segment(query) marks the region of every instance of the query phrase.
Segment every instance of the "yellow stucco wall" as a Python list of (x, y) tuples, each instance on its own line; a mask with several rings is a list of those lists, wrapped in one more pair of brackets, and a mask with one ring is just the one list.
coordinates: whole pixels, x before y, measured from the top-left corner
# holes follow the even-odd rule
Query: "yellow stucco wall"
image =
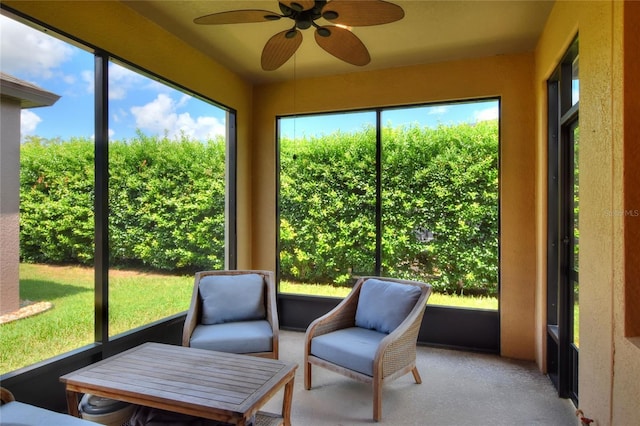
[(504, 356), (525, 359), (535, 359), (534, 345), (535, 251), (534, 215), (535, 161), (533, 74), (533, 54), (523, 54), (366, 72), (261, 86), (255, 89), (254, 129), (254, 174), (253, 183), (256, 196), (254, 207), (254, 267), (275, 269), (276, 219), (275, 121), (277, 115), (362, 108), (487, 97), (500, 96), (502, 112), (501, 119), (500, 173), (501, 233), (501, 349)]
[(135, 64), (174, 83), (181, 85), (237, 111), (238, 119), (237, 135), (238, 139), (238, 247), (238, 268), (250, 266), (251, 228), (250, 214), (251, 194), (250, 148), (252, 99), (252, 86), (233, 73), (151, 22), (145, 19), (120, 2), (110, 1), (3, 1), (4, 4), (52, 26), (58, 30), (72, 35), (115, 56)]
[[(536, 112), (538, 189), (536, 194), (537, 224), (537, 299), (545, 300), (545, 274), (546, 224), (543, 216), (546, 209), (546, 95), (544, 89), (547, 78), (558, 63), (575, 34), (579, 32), (580, 79), (580, 317), (579, 405), (587, 417), (594, 419), (599, 426), (638, 424), (637, 411), (640, 392), (640, 348), (624, 335), (624, 275), (625, 265), (624, 248), (638, 251), (639, 241), (624, 241), (623, 163), (625, 143), (637, 145), (637, 140), (624, 139), (624, 94), (629, 94), (622, 83), (624, 56), (638, 53), (623, 50), (623, 33), (637, 33), (638, 11), (635, 17), (636, 28), (623, 27), (625, 4), (619, 1), (587, 1), (573, 2), (559, 1), (554, 7), (536, 51)], [(538, 359), (542, 359), (544, 347), (544, 312), (539, 309), (536, 315)], [(625, 188), (637, 193), (639, 187)]]

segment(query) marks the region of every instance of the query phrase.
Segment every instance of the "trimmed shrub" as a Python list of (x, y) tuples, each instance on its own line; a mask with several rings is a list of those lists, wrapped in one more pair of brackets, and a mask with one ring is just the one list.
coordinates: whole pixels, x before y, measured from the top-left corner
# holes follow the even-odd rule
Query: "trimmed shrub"
[[(498, 121), (469, 125), (441, 126), (435, 129), (415, 127), (383, 128), (381, 183), (381, 265), (383, 275), (421, 279), (431, 282), (438, 292), (497, 295), (498, 250)], [(109, 240), (110, 262), (113, 267), (144, 267), (158, 270), (188, 272), (224, 268), (225, 144), (223, 138), (201, 142), (184, 137), (178, 140), (139, 135), (131, 140), (109, 142)], [(348, 284), (354, 277), (375, 272), (376, 235), (376, 147), (374, 127), (352, 133), (340, 133), (294, 141), (281, 139), (280, 210), (280, 263), (282, 279), (305, 282)], [(30, 137), (21, 147), (21, 257), (24, 262), (92, 264), (94, 256), (94, 146), (92, 140), (74, 139), (64, 142)]]
[[(208, 141), (204, 143), (183, 138), (177, 141), (139, 136), (130, 141), (114, 141), (109, 144), (109, 245), (111, 265), (115, 267), (134, 266), (170, 271), (222, 268), (224, 264), (225, 143), (223, 139)], [(94, 257), (93, 178), (94, 174), (93, 141), (76, 139), (64, 142), (32, 138), (21, 145), (21, 259), (26, 262), (92, 264)]]
[[(382, 275), (428, 280), (439, 292), (458, 293), (497, 294), (498, 248), (498, 122), (493, 121), (469, 125), (441, 126), (435, 129), (417, 127), (383, 128), (381, 186)], [(281, 141), (281, 205), (280, 249), (282, 277), (293, 281), (347, 283), (356, 275), (373, 274), (376, 245), (376, 207), (375, 128), (351, 134), (336, 134), (319, 138)]]
[(92, 141), (73, 138), (66, 142), (55, 140), (49, 141), (30, 137), (21, 147), (20, 156), (20, 252), (22, 261), (34, 263), (57, 263), (76, 262), (84, 264), (91, 263), (94, 257), (94, 218), (93, 209), (94, 203), (93, 176), (94, 150)]

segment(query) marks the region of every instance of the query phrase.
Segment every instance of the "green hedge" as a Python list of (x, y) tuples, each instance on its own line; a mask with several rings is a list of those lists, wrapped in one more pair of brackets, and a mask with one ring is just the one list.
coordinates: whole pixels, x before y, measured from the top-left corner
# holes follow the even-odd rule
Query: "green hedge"
[(75, 139), (62, 143), (55, 141), (44, 141), (37, 138), (31, 138), (20, 146), (20, 254), (23, 261), (30, 262), (53, 263), (76, 262), (83, 264), (92, 263), (94, 256), (93, 242), (94, 238), (93, 142), (87, 140)]
[[(497, 294), (498, 248), (498, 122), (492, 121), (471, 125), (441, 126), (435, 129), (415, 127), (385, 128), (382, 134), (382, 275), (423, 279), (432, 283), (439, 292)], [(281, 270), (283, 278), (302, 281), (347, 283), (354, 275), (373, 274), (376, 245), (375, 129), (366, 129), (361, 132), (305, 139), (302, 143), (284, 139), (281, 144)]]
[[(170, 271), (224, 268), (224, 166), (225, 144), (223, 139), (203, 143), (185, 138), (176, 142), (165, 138), (149, 138), (140, 134), (130, 141), (116, 141), (109, 144), (109, 234), (110, 262), (113, 267), (141, 266)], [(50, 141), (32, 138), (21, 146), (21, 259), (27, 262), (58, 263), (77, 262), (91, 265), (94, 257), (93, 174), (93, 141), (74, 139), (68, 142)]]
[[(435, 129), (412, 127), (383, 130), (382, 171), (382, 275), (426, 279), (442, 292), (497, 294), (498, 201), (498, 122), (486, 122), (475, 125), (442, 126)], [(203, 143), (186, 138), (176, 141), (139, 135), (130, 141), (112, 141), (109, 146), (110, 263), (115, 267), (137, 266), (169, 271), (188, 271), (224, 268), (224, 140), (214, 140)], [(281, 140), (280, 244), (281, 272), (283, 279), (310, 282), (346, 283), (356, 275), (373, 273), (376, 245), (376, 166), (375, 128), (349, 134), (340, 133), (296, 142)], [(93, 184), (93, 140), (48, 141), (32, 137), (21, 145), (21, 257), (24, 262), (92, 264), (94, 251)]]

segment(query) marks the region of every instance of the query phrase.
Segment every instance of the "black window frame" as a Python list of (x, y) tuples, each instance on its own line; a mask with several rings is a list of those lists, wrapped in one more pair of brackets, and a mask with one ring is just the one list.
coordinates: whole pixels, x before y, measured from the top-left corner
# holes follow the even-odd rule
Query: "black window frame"
[(569, 398), (578, 406), (578, 373), (579, 351), (574, 342), (574, 313), (575, 293), (574, 288), (579, 282), (578, 267), (575, 263), (574, 248), (577, 243), (573, 237), (574, 219), (574, 139), (573, 132), (579, 122), (579, 101), (574, 102), (572, 92), (573, 68), (574, 62), (579, 56), (579, 42), (576, 36), (556, 69), (547, 82), (548, 110), (548, 122), (547, 221), (547, 373), (561, 398)]

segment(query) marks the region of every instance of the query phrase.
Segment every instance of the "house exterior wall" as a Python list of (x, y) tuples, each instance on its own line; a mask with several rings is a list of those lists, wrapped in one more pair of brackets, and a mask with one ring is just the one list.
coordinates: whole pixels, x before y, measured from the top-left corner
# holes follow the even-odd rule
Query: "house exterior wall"
[[(639, 208), (633, 204), (640, 189), (637, 184), (639, 171), (625, 156), (637, 154), (637, 119), (629, 123), (629, 117), (638, 117), (638, 97), (628, 95), (638, 92), (637, 69), (624, 69), (625, 60), (638, 53), (624, 45), (625, 37), (638, 40), (639, 8), (632, 2), (604, 1), (561, 2), (554, 6), (536, 50), (535, 62), (537, 161), (536, 207), (537, 213), (537, 301), (545, 301), (546, 197), (546, 81), (575, 35), (579, 33), (580, 90), (580, 314), (579, 405), (587, 417), (594, 419), (599, 426), (636, 424), (638, 400), (640, 392), (640, 349), (637, 338), (625, 332), (625, 309), (638, 303), (638, 295), (625, 295), (625, 271), (634, 266), (625, 259), (629, 254), (638, 252), (640, 241), (624, 235), (625, 227), (638, 229), (639, 217), (624, 215), (625, 209)], [(538, 362), (544, 370), (544, 306), (539, 303), (536, 315), (536, 342)]]
[[(255, 89), (254, 126), (254, 169), (253, 188), (256, 195), (254, 217), (254, 267), (275, 269), (276, 224), (276, 167), (275, 124), (277, 115), (351, 109), (501, 96), (500, 186), (501, 274), (500, 312), (501, 320), (501, 350), (503, 356), (531, 360), (535, 359), (535, 234), (534, 219), (535, 161), (533, 69), (533, 54), (521, 54), (373, 71), (260, 86)], [(292, 99), (295, 85), (296, 100)]]
[(19, 158), (20, 130), (20, 101), (1, 96), (0, 104), (0, 222), (0, 315), (16, 311), (20, 307), (19, 286), (19, 163), (15, 158)]

